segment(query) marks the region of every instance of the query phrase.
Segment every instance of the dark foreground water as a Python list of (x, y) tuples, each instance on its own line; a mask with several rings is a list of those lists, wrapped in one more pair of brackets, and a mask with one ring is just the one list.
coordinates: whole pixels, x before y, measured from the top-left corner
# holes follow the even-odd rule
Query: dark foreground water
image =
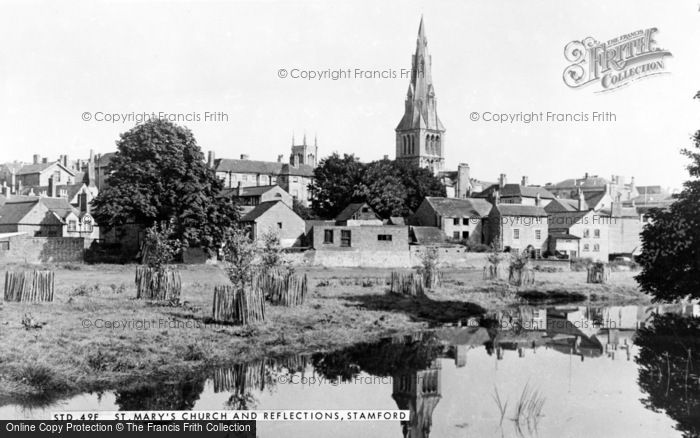
[(489, 437), (652, 437), (697, 436), (700, 432), (700, 327), (698, 306), (610, 307), (596, 308), (574, 305), (543, 308), (523, 307), (489, 315), (478, 327), (444, 327), (428, 332), (408, 334), (370, 344), (360, 344), (337, 352), (262, 360), (217, 370), (209, 376), (174, 376), (171, 380), (99, 394), (84, 394), (40, 408), (16, 405), (0, 407), (0, 419), (45, 419), (55, 410), (96, 410), (341, 409), (410, 409), (411, 422), (311, 423), (259, 422), (257, 435), (263, 437)]

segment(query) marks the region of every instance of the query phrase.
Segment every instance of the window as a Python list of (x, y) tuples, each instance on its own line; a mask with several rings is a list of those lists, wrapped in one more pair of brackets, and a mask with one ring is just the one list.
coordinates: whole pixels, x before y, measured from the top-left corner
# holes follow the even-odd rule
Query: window
[(10, 249), (10, 242), (8, 241), (1, 241), (0, 244), (0, 251), (6, 251)]
[(350, 247), (351, 245), (351, 231), (349, 230), (341, 230), (341, 247)]
[(88, 216), (87, 216), (83, 218), (83, 228), (85, 232), (87, 232), (91, 233), (93, 230), (93, 225), (92, 218)]
[(283, 227), (283, 223), (281, 222), (279, 222), (277, 223), (278, 229), (282, 229)]
[(584, 244), (583, 249), (584, 253), (585, 252), (591, 251), (590, 250), (589, 244)]
[(369, 212), (369, 208), (367, 207), (362, 207), (361, 212), (363, 213), (367, 213)]
[(298, 181), (298, 177), (293, 177), (292, 181), (293, 183), (297, 183)]
[(68, 226), (67, 230), (70, 232), (74, 232), (77, 231), (77, 221), (75, 220), (71, 220), (68, 222)]
[(585, 238), (589, 238), (590, 236), (590, 231), (589, 229), (585, 229), (583, 233), (583, 237)]
[(332, 230), (324, 230), (324, 244), (332, 244), (334, 240), (334, 231)]
[(453, 231), (453, 238), (458, 240), (460, 237), (460, 233), (459, 231), (455, 231), (454, 233)]
[(463, 218), (462, 220), (462, 224), (465, 225), (469, 225), (469, 218)]
[(600, 229), (594, 229), (594, 238), (600, 238)]
[(458, 218), (454, 218), (453, 221), (453, 225), (460, 225), (460, 219)]
[(535, 257), (538, 259), (542, 258), (541, 257), (541, 249), (536, 249), (535, 252)]
[(243, 180), (241, 181), (246, 181), (248, 180), (248, 176), (246, 175), (242, 175), (241, 179)]
[(392, 235), (386, 234), (381, 234), (376, 237), (378, 237), (378, 241), (392, 241)]
[(537, 240), (541, 240), (541, 230), (537, 229), (539, 230), (535, 230), (535, 239)]
[(462, 234), (462, 239), (466, 239), (465, 240), (469, 238), (469, 232), (467, 231), (463, 231)]
[(593, 247), (593, 251), (595, 252), (599, 252), (600, 250), (600, 245), (598, 244), (594, 244)]
[(276, 182), (276, 177), (271, 177), (271, 184), (275, 184)]
[(513, 229), (513, 239), (519, 239), (520, 237), (520, 230), (518, 229)]

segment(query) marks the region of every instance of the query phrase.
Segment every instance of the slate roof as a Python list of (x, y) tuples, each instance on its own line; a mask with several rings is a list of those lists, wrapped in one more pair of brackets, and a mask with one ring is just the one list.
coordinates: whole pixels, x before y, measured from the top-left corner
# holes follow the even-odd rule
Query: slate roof
[(281, 175), (304, 176), (309, 177), (313, 176), (313, 168), (307, 164), (302, 164), (297, 167), (285, 163), (249, 160), (229, 159), (216, 159), (214, 168), (216, 172), (249, 173), (268, 175)]
[(339, 222), (346, 221), (352, 217), (356, 213), (366, 206), (370, 210), (369, 214), (374, 216), (375, 218), (379, 219), (379, 218), (371, 207), (366, 203), (352, 203), (347, 206), (336, 216), (335, 220)]
[[(544, 208), (547, 213), (553, 213), (566, 212), (577, 211), (577, 206), (578, 200), (561, 199), (555, 198), (547, 205)], [(567, 201), (576, 201), (576, 206), (572, 203)]]
[(539, 206), (524, 205), (518, 204), (499, 204), (495, 206), (495, 210), (502, 216), (519, 216), (542, 217), (548, 216), (548, 215), (544, 208)]
[[(80, 191), (84, 187), (84, 182), (77, 183), (68, 185), (56, 185), (56, 193), (59, 197), (61, 190), (66, 190), (67, 196), (69, 200), (73, 199)], [(32, 186), (28, 187), (23, 187), (20, 194), (25, 196), (29, 196), (29, 193), (33, 192), (37, 197), (41, 192), (46, 192), (48, 195), (48, 186)]]
[(445, 243), (446, 239), (445, 235), (441, 230), (436, 227), (424, 226), (412, 226), (411, 230), (415, 243), (424, 245)]
[(475, 197), (482, 198), (490, 197), (497, 189), (501, 198), (514, 197), (521, 197), (536, 198), (539, 193), (540, 199), (554, 199), (555, 197), (553, 194), (544, 188), (539, 186), (523, 186), (519, 184), (506, 184), (502, 187), (499, 188), (499, 184), (492, 184), (481, 192), (473, 196)]
[(567, 179), (557, 183), (550, 185), (553, 187), (560, 189), (565, 188), (588, 187), (603, 187), (611, 182), (605, 178), (597, 176), (590, 176), (587, 178), (577, 178)]
[(279, 203), (286, 206), (287, 205), (279, 201), (267, 201), (260, 204), (250, 211), (243, 216), (240, 220), (242, 222), (254, 222), (263, 215), (274, 206)]
[(43, 171), (49, 167), (55, 164), (59, 166), (73, 176), (75, 175), (74, 171), (67, 168), (57, 161), (52, 162), (33, 164), (28, 164), (21, 167), (17, 174), (18, 175), (23, 175), (30, 174), (39, 173)]
[(469, 198), (465, 199), (437, 197), (426, 197), (425, 199), (437, 213), (444, 217), (484, 217), (488, 215), (492, 208), (492, 204), (484, 199)]
[(11, 200), (5, 203), (0, 209), (0, 224), (7, 225), (17, 224), (21, 222), (24, 217), (38, 204), (38, 197), (31, 200), (11, 201)]
[(405, 221), (403, 217), (395, 217), (393, 216), (389, 218), (388, 223), (390, 223), (392, 225), (406, 225)]
[(586, 202), (586, 203), (590, 208), (594, 208), (606, 195), (606, 191), (598, 191), (596, 192), (584, 192), (584, 198)]
[(580, 237), (571, 234), (565, 233), (557, 233), (555, 232), (550, 234), (550, 237), (554, 239), (563, 240), (580, 240)]
[(59, 217), (64, 218), (70, 213), (76, 211), (65, 198), (60, 198), (42, 197), (38, 200), (51, 211), (58, 215)]
[(260, 196), (278, 186), (276, 185), (267, 185), (265, 186), (256, 186), (240, 187), (240, 195), (237, 195), (238, 191), (238, 187), (230, 188), (226, 188), (221, 190), (221, 194), (225, 196), (232, 196), (249, 197)]

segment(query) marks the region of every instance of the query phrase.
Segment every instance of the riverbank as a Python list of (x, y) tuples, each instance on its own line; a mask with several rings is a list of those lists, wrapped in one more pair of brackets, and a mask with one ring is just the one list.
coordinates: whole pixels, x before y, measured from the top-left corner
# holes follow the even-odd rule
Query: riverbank
[(0, 405), (15, 403), (31, 405), (51, 402), (56, 398), (80, 392), (102, 390), (149, 380), (161, 376), (198, 373), (214, 367), (258, 358), (336, 349), (406, 331), (420, 330), (436, 324), (478, 321), (485, 313), (514, 305), (591, 301), (607, 305), (618, 304), (647, 303), (648, 299), (639, 292), (631, 272), (614, 272), (609, 285), (585, 285), (585, 272), (537, 273), (535, 286), (519, 289), (500, 282), (484, 281), (478, 270), (446, 270), (442, 287), (428, 294), (425, 299), (415, 300), (387, 295), (385, 280), (390, 271), (385, 269), (334, 269), (310, 268), (299, 271), (308, 274), (310, 295), (306, 304), (296, 308), (268, 306), (266, 322), (249, 327), (212, 324), (210, 318), (214, 285), (228, 281), (223, 272), (215, 266), (181, 266), (183, 286), (181, 305), (171, 306), (135, 300), (134, 265), (65, 265), (53, 267), (56, 277), (55, 302), (42, 304), (0, 303)]

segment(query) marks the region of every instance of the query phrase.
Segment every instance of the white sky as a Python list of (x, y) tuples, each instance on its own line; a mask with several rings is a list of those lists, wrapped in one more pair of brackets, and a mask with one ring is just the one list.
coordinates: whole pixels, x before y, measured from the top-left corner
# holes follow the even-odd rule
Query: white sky
[[(609, 177), (612, 173), (636, 177), (636, 183), (678, 187), (688, 176), (678, 149), (691, 145), (689, 137), (700, 125), (700, 103), (691, 99), (700, 86), (700, 27), (697, 1), (598, 1), (594, 2), (530, 1), (318, 1), (176, 2), (66, 2), (44, 1), (0, 2), (0, 160), (31, 160), (31, 154), (86, 156), (90, 147), (101, 153), (113, 150), (118, 134), (134, 125), (81, 120), (83, 111), (197, 113), (224, 111), (230, 121), (183, 123), (191, 128), (203, 150), (215, 149), (217, 156), (235, 158), (246, 153), (253, 159), (274, 160), (279, 153), (288, 156), (292, 132), (312, 138), (317, 132), (322, 157), (334, 151), (355, 153), (365, 161), (394, 155), (394, 129), (402, 115), (408, 79), (311, 81), (277, 78), (278, 69), (408, 69), (413, 52), (420, 15), (424, 13), (439, 114), (446, 128), (446, 167), (455, 169), (458, 162), (469, 162), (474, 177), (493, 181), (503, 171), (513, 183), (528, 174), (531, 183), (542, 184), (588, 173)], [(656, 43), (674, 54), (665, 60), (669, 74), (648, 78), (612, 93), (595, 94), (593, 88), (569, 89), (561, 79), (567, 63), (562, 53), (567, 42), (590, 36), (603, 41), (647, 27), (657, 27)], [(613, 111), (617, 117), (616, 123), (502, 124), (469, 121), (470, 112), (568, 112)]]

